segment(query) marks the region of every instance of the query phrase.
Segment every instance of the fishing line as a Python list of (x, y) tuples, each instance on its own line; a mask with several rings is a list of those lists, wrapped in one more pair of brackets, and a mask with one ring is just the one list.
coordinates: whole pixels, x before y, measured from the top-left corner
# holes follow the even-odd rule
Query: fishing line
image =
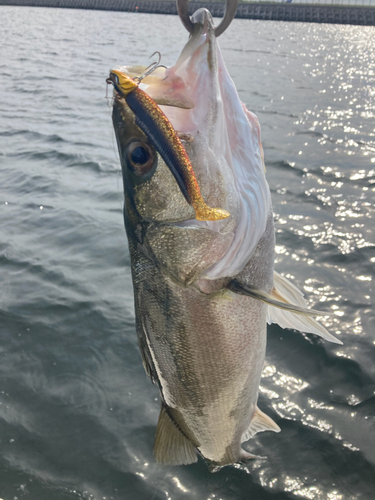
[[(123, 184), (122, 171), (122, 167), (119, 168), (121, 169), (116, 169), (117, 174), (116, 178), (117, 184), (117, 188), (119, 193), (123, 193)], [(115, 137), (114, 131), (113, 130), (112, 137), (112, 148), (116, 157), (117, 157), (118, 162), (120, 162), (120, 159), (118, 150), (117, 145), (114, 141)], [(121, 201), (119, 203), (119, 208), (122, 213), (124, 209), (124, 199), (122, 195)], [(119, 183), (120, 181), (120, 185), (119, 187)]]
[[(115, 137), (114, 129), (112, 128), (111, 140), (112, 144), (112, 149), (114, 153), (114, 156), (117, 161), (116, 165), (121, 164), (119, 153), (117, 146), (114, 141)], [(119, 174), (116, 179), (117, 181), (117, 186), (118, 192), (123, 191), (122, 174), (122, 169), (120, 166), (120, 169), (116, 168), (115, 171)], [(109, 84), (107, 83), (106, 87), (106, 91), (105, 100), (106, 98), (108, 108), (112, 111), (114, 100), (114, 92), (111, 98), (110, 96), (109, 98), (108, 91)], [(123, 211), (123, 201), (121, 201), (119, 207), (120, 211)], [(120, 187), (119, 185), (120, 179), (121, 180)]]
[(112, 109), (113, 104), (114, 100), (114, 92), (112, 93), (112, 97), (109, 97), (108, 92), (109, 83), (107, 82), (106, 88), (106, 92), (105, 99), (106, 99), (108, 108)]

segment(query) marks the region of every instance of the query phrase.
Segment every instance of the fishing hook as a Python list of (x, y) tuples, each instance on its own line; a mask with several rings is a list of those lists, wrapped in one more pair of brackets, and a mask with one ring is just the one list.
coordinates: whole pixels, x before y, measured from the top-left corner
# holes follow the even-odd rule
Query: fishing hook
[[(152, 63), (146, 68), (144, 73), (140, 76), (133, 77), (133, 81), (139, 86), (142, 80), (153, 72), (158, 68), (160, 67), (164, 68), (168, 68), (166, 66), (162, 65), (160, 65), (161, 58), (161, 54), (159, 51), (155, 51), (150, 57), (151, 58), (156, 54), (158, 54), (158, 61), (156, 61)], [(110, 107), (109, 101), (110, 101), (108, 94), (108, 85), (112, 84), (113, 86), (114, 82), (111, 78), (107, 78), (106, 81), (107, 85), (106, 90), (106, 98), (108, 106)], [(111, 98), (112, 101), (114, 99), (112, 98)]]
[[(221, 22), (215, 29), (215, 36), (217, 37), (221, 35), (228, 27), (232, 21), (235, 16), (238, 4), (238, 0), (226, 0), (225, 5), (225, 12), (223, 18)], [(188, 6), (189, 0), (176, 0), (178, 14), (182, 23), (190, 34), (193, 34), (194, 24), (191, 20), (188, 11)]]
[(162, 65), (160, 65), (161, 58), (161, 54), (159, 51), (155, 51), (150, 57), (151, 59), (157, 53), (159, 57), (157, 62), (152, 63), (146, 68), (144, 74), (138, 77), (135, 77), (133, 80), (139, 85), (144, 78), (148, 76), (153, 72), (159, 67), (166, 68), (166, 66)]

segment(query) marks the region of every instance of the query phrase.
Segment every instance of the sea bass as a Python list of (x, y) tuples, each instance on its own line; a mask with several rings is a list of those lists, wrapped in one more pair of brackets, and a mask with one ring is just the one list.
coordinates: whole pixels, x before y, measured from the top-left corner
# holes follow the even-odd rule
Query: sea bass
[[(134, 290), (137, 334), (144, 367), (150, 378), (160, 389), (162, 405), (156, 432), (154, 451), (157, 462), (179, 465), (196, 462), (198, 452), (212, 468), (245, 461), (254, 457), (240, 446), (261, 430), (280, 431), (278, 425), (257, 407), (258, 391), (265, 354), (267, 322), (316, 334), (332, 342), (340, 342), (327, 332), (312, 316), (316, 311), (308, 310), (302, 294), (295, 286), (273, 270), (275, 239), (270, 191), (266, 179), (258, 119), (241, 102), (225, 66), (215, 35), (212, 18), (207, 10), (201, 9), (193, 15), (194, 30), (175, 65), (169, 68), (158, 68), (138, 85), (162, 110), (180, 139), (189, 158), (204, 201), (211, 207), (219, 207), (231, 215), (220, 220), (197, 220), (193, 206), (189, 203), (171, 170), (158, 149), (152, 132), (140, 127), (137, 112), (131, 109), (120, 89), (114, 94), (113, 121), (122, 167), (125, 196), (125, 225), (129, 243)], [(146, 71), (143, 66), (117, 68), (136, 81)]]

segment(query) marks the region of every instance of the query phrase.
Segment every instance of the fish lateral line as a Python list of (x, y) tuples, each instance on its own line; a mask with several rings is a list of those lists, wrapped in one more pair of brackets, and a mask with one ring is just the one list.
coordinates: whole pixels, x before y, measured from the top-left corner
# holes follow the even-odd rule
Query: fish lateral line
[(203, 199), (190, 159), (177, 133), (169, 120), (153, 99), (138, 87), (142, 77), (137, 82), (125, 74), (117, 70), (111, 70), (109, 78), (105, 81), (114, 85), (116, 91), (123, 97), (135, 116), (136, 123), (145, 134), (168, 166), (186, 200), (194, 208), (196, 219), (202, 221), (212, 221), (225, 219), (229, 217), (230, 213), (223, 209), (209, 207)]

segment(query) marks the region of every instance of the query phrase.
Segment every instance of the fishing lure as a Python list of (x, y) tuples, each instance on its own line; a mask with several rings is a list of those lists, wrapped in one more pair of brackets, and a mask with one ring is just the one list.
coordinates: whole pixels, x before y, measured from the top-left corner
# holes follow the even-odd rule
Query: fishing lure
[(156, 150), (161, 156), (174, 176), (186, 200), (194, 209), (197, 220), (206, 221), (220, 220), (230, 217), (229, 213), (222, 209), (208, 207), (203, 199), (200, 190), (190, 159), (181, 141), (169, 120), (153, 99), (148, 96), (139, 86), (140, 81), (156, 67), (152, 65), (151, 69), (140, 77), (133, 79), (118, 70), (111, 70), (107, 83), (113, 84), (116, 90), (125, 100), (129, 107), (135, 115), (135, 122), (146, 135)]

